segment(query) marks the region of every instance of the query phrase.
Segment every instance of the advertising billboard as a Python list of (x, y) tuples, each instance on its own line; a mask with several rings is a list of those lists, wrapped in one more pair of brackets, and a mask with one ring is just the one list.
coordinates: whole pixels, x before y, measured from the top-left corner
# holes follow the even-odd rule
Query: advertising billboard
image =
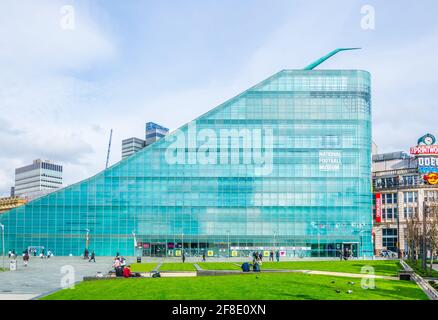
[(375, 219), (377, 223), (379, 223), (381, 222), (382, 212), (382, 202), (381, 195), (380, 193), (376, 193), (375, 196), (375, 204), (376, 214)]

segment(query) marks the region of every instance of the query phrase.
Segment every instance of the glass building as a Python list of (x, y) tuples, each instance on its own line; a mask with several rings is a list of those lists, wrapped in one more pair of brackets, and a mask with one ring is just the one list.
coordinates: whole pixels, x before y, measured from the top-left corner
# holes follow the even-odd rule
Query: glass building
[(282, 256), (336, 256), (340, 249), (350, 247), (355, 255), (372, 256), (371, 128), (370, 76), (368, 72), (356, 70), (283, 70), (194, 120), (149, 146), (94, 176), (0, 215), (0, 222), (5, 225), (6, 249), (22, 250), (29, 247), (43, 247), (57, 255), (81, 255), (87, 245), (99, 255), (114, 255), (117, 251), (124, 255), (179, 256), (183, 247), (186, 255), (231, 256), (247, 256), (253, 251), (279, 250)]

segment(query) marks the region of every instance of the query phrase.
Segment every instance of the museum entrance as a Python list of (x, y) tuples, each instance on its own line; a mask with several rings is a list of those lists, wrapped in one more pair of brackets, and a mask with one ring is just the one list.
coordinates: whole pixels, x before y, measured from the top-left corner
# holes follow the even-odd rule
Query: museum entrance
[(150, 254), (151, 257), (165, 257), (166, 255), (166, 243), (151, 243)]
[(342, 252), (346, 252), (344, 251), (348, 250), (352, 252), (352, 257), (358, 257), (358, 243), (342, 243)]

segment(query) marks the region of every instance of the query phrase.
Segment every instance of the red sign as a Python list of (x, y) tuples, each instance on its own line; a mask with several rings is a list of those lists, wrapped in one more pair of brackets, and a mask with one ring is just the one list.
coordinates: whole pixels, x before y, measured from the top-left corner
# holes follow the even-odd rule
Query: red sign
[(427, 175), (422, 176), (424, 177), (422, 178), (426, 181), (431, 185), (433, 185), (438, 184), (438, 174), (436, 173), (431, 173)]
[(375, 219), (377, 223), (379, 223), (381, 222), (382, 212), (382, 202), (381, 195), (380, 193), (376, 193), (375, 196), (375, 204), (376, 214)]
[(414, 155), (438, 155), (438, 145), (421, 145), (419, 146), (411, 147), (410, 149), (410, 153)]

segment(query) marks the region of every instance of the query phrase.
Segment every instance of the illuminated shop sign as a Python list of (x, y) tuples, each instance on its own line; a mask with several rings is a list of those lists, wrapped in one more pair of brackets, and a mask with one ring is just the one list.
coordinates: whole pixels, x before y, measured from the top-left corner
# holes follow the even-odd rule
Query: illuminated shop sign
[(438, 174), (436, 173), (431, 173), (423, 176), (424, 180), (428, 182), (430, 185), (434, 185), (438, 184)]
[(410, 153), (414, 155), (438, 155), (438, 146), (436, 145), (420, 145), (422, 146), (418, 146), (412, 147), (410, 149)]
[(438, 173), (438, 145), (435, 145), (436, 140), (434, 136), (429, 133), (419, 138), (417, 142), (417, 146), (410, 148), (410, 153), (416, 156), (418, 163), (418, 169), (419, 173), (425, 174), (430, 173)]
[(376, 193), (375, 196), (375, 204), (376, 214), (375, 219), (377, 223), (381, 222), (382, 210), (382, 202), (381, 195), (380, 193)]
[(438, 172), (438, 158), (436, 157), (418, 157), (417, 162), (418, 160), (418, 168), (420, 173)]

